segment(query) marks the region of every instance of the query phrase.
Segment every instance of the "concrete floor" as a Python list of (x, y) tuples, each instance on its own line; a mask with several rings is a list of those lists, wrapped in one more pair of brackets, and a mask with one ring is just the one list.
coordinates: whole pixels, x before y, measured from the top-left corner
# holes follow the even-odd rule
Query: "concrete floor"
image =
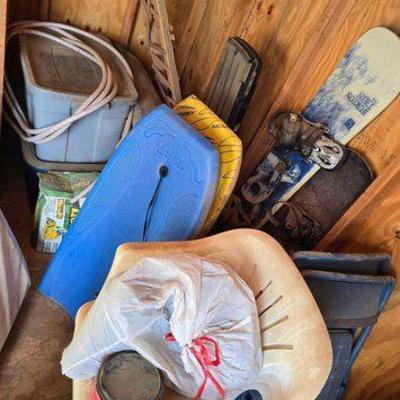
[(27, 296), (12, 330), (4, 347), (0, 354), (0, 400), (70, 400), (72, 388), (71, 381), (62, 376), (60, 366), (61, 353), (71, 339), (73, 330), (73, 323), (62, 309), (38, 293), (37, 287), (44, 272), (50, 258), (48, 255), (35, 252), (30, 243), (32, 216), (28, 204), (22, 163), (19, 148), (18, 140), (3, 130), (0, 151), (0, 207), (4, 213), (23, 251), (31, 274), (32, 286)]

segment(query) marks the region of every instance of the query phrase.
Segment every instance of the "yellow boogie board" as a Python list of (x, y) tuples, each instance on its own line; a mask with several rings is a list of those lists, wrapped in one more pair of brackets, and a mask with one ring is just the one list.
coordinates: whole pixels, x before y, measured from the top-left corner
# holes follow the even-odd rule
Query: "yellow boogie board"
[(242, 145), (241, 141), (235, 133), (215, 114), (202, 102), (195, 96), (193, 95), (179, 102), (175, 107), (177, 114), (181, 117), (206, 138), (215, 145), (219, 152), (220, 160), (220, 174), (215, 197), (208, 215), (203, 227), (201, 231), (201, 235), (205, 235), (213, 226), (229, 198), (236, 184), (240, 170), (242, 158)]

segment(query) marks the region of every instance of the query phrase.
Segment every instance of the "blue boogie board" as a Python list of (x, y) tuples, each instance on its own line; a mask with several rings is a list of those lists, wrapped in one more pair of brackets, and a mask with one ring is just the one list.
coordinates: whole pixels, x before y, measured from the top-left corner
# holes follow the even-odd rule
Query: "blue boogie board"
[(184, 240), (194, 237), (202, 227), (213, 201), (219, 175), (219, 160), (218, 151), (204, 138), (166, 106), (162, 104), (140, 121), (120, 145), (104, 169), (50, 264), (39, 288), (41, 292), (63, 306), (73, 318), (80, 306), (86, 302), (94, 299), (105, 281), (118, 246), (127, 242), (154, 241), (171, 241)]

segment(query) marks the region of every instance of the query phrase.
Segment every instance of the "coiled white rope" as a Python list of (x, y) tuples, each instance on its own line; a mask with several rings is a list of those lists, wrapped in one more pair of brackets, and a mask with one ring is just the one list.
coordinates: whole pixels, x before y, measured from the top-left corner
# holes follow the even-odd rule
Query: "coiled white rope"
[[(56, 123), (40, 129), (33, 129), (14, 93), (6, 73), (5, 75), (4, 96), (7, 108), (4, 113), (6, 119), (20, 137), (25, 141), (37, 144), (46, 143), (61, 135), (76, 121), (99, 109), (113, 100), (118, 92), (118, 85), (110, 67), (97, 51), (82, 39), (87, 38), (103, 46), (114, 54), (119, 60), (133, 82), (132, 72), (128, 64), (121, 54), (109, 43), (100, 37), (80, 29), (65, 24), (50, 22), (28, 21), (22, 21), (11, 24), (7, 30), (6, 45), (8, 45), (11, 39), (18, 35), (34, 35), (46, 38), (62, 45), (88, 58), (100, 67), (102, 76), (99, 85), (75, 111), (70, 117)], [(121, 138), (125, 137), (131, 127), (133, 118), (133, 106), (127, 117)]]

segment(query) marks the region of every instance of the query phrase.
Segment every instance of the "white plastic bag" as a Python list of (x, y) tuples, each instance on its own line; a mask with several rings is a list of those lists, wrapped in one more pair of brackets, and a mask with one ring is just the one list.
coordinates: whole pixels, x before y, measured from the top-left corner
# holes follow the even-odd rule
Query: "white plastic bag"
[(26, 293), (30, 285), (30, 280), (28, 270), (24, 258), (17, 242), (1, 210), (0, 211), (0, 351), (3, 346), (10, 331)]
[(166, 381), (178, 391), (189, 397), (200, 396), (205, 399), (232, 398), (245, 383), (258, 375), (262, 367), (262, 360), (258, 316), (253, 293), (235, 272), (229, 267), (194, 255), (184, 254), (176, 254), (144, 258), (126, 272), (106, 283), (71, 344), (65, 349), (62, 359), (63, 373), (74, 379), (85, 379), (95, 376), (103, 360), (108, 354), (125, 349), (134, 349), (165, 373)]

